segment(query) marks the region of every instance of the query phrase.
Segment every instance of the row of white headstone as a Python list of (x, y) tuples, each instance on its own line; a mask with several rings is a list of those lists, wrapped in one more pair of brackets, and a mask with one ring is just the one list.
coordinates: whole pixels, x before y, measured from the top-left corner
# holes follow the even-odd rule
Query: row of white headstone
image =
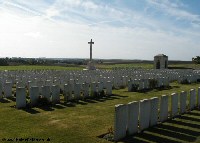
[(8, 71), (4, 72), (0, 71), (0, 82), (4, 84), (6, 82), (11, 82), (14, 84), (18, 83), (28, 85), (29, 83), (27, 82), (32, 82), (32, 84), (38, 84), (40, 83), (44, 85), (45, 83), (50, 84), (54, 83), (54, 85), (73, 82), (78, 83), (84, 83), (99, 82), (110, 81), (113, 83), (114, 87), (127, 86), (127, 83), (129, 79), (133, 79), (132, 80), (136, 79), (141, 80), (150, 78), (154, 78), (154, 79), (162, 77), (169, 78), (170, 82), (174, 80), (180, 80), (186, 78), (189, 80), (193, 80), (200, 79), (200, 73), (199, 71), (187, 70), (167, 70), (169, 69), (163, 70), (141, 70), (131, 69), (127, 70), (123, 69), (125, 70), (115, 70), (111, 71), (107, 70), (87, 71), (53, 71), (49, 70), (43, 71)]
[[(149, 84), (148, 80), (149, 78), (154, 79), (158, 79), (158, 87), (168, 85), (170, 81), (182, 79), (186, 77), (188, 81), (195, 82), (200, 78), (200, 71), (186, 70), (135, 70), (132, 69), (128, 70), (115, 70), (111, 71), (107, 70), (89, 71), (83, 72), (85, 71), (49, 71), (51, 70), (43, 71), (8, 71), (4, 72), (0, 71), (0, 98), (2, 98), (2, 90), (5, 97), (10, 97), (12, 94), (12, 87), (16, 86), (17, 87), (26, 87), (29, 91), (31, 86), (39, 86), (39, 91), (41, 94), (41, 86), (49, 86), (58, 85), (64, 91), (64, 84), (71, 84), (73, 85), (77, 83), (83, 84), (82, 83), (93, 85), (93, 80), (99, 83), (103, 83), (103, 88), (106, 88), (107, 81), (111, 81), (111, 83), (114, 88), (125, 87), (128, 85), (129, 92), (133, 84), (138, 84), (138, 88), (142, 90), (143, 89), (148, 89)], [(72, 86), (72, 90), (74, 90), (74, 86)]]
[(179, 76), (178, 81), (178, 83), (185, 83), (183, 82), (192, 83), (197, 82), (197, 80), (196, 76), (189, 75), (185, 75), (183, 76)]
[[(142, 77), (138, 79), (133, 79), (133, 76), (132, 79), (128, 80), (128, 77), (127, 77), (121, 76), (123, 77), (115, 78), (104, 78), (101, 80), (98, 81), (103, 82), (105, 88), (106, 83), (108, 80), (111, 81), (114, 88), (126, 87), (128, 84), (128, 91), (130, 91), (133, 84), (137, 84), (139, 89), (140, 90), (144, 89), (148, 89), (149, 87), (149, 79), (142, 78)], [(59, 85), (62, 90), (64, 89), (64, 84), (68, 83), (69, 84), (73, 84), (79, 82), (72, 79), (68, 80), (70, 81), (62, 80), (53, 80), (55, 81), (49, 80), (44, 80), (46, 81), (38, 80), (34, 79), (34, 80), (26, 82), (20, 81), (19, 80), (16, 84), (16, 87), (23, 87), (25, 86), (29, 88), (32, 86), (38, 86), (40, 87), (46, 85), (50, 86), (55, 85)], [(159, 77), (155, 78), (150, 78), (158, 81), (157, 83), (157, 87), (166, 86), (168, 86), (170, 81), (170, 78), (168, 77)], [(198, 79), (190, 76), (187, 76), (193, 79), (188, 79), (189, 83), (198, 81), (196, 80)], [(9, 82), (5, 82), (2, 84), (0, 82), (0, 89), (2, 85), (2, 89), (3, 88), (5, 87), (6, 83), (10, 83)], [(92, 82), (87, 82), (83, 80), (79, 83), (88, 83), (90, 84)], [(179, 79), (182, 80), (183, 78)], [(13, 84), (14, 86), (14, 83)]]
[[(77, 83), (73, 85), (71, 84), (65, 84), (64, 87), (63, 93), (65, 102), (82, 99), (95, 97), (93, 96), (97, 95), (102, 96), (102, 92), (106, 95), (112, 95), (112, 84), (109, 80), (106, 85), (106, 88), (103, 88), (103, 83), (93, 83), (89, 85), (90, 84), (81, 84)], [(37, 104), (40, 95), (43, 97), (41, 98), (46, 98), (48, 102), (54, 103), (59, 103), (60, 101), (60, 88), (58, 85), (54, 85), (52, 86), (42, 86), (41, 89), (41, 94), (40, 92), (40, 88), (37, 86), (31, 86), (29, 90), (30, 101), (30, 105), (34, 106), (38, 104), (38, 102)], [(27, 103), (26, 98), (27, 100), (27, 95), (26, 88), (24, 87), (19, 87), (17, 88), (16, 89), (16, 108), (21, 108), (26, 107)], [(72, 90), (72, 86), (74, 86), (73, 89), (75, 90)]]
[(151, 78), (147, 79), (143, 79), (139, 80), (141, 79), (137, 80), (139, 79), (129, 80), (128, 83), (128, 90), (130, 93), (133, 89), (133, 87), (134, 85), (137, 89), (134, 90), (138, 91), (146, 89), (150, 89), (151, 88), (150, 81), (154, 81), (152, 80), (156, 81), (155, 84), (156, 84), (155, 86), (156, 88), (163, 87), (168, 87), (170, 83), (169, 82), (169, 78), (162, 77), (164, 78), (150, 79)]
[[(195, 89), (191, 89), (190, 91), (189, 98), (189, 106), (187, 106), (187, 92), (183, 91), (179, 95), (176, 93), (171, 94), (171, 96), (165, 95), (161, 96), (160, 100), (156, 97), (149, 99), (145, 99), (138, 101), (131, 102), (127, 104), (120, 104), (115, 106), (114, 130), (114, 140), (117, 141), (124, 138), (129, 135), (132, 135), (150, 127), (154, 126), (160, 122), (162, 123), (163, 122), (169, 119), (185, 113), (185, 112), (190, 111), (196, 107), (200, 108), (200, 86), (198, 89), (198, 93), (197, 95)], [(168, 109), (169, 101), (171, 97), (171, 110), (169, 113)], [(186, 108), (189, 107), (189, 109)]]

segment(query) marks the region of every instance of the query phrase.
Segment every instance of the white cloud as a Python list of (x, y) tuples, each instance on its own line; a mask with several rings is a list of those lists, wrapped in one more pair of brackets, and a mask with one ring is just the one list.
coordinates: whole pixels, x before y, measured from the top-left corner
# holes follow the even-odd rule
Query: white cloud
[(42, 37), (40, 33), (41, 32), (27, 32), (29, 33), (24, 33), (25, 36), (29, 36), (37, 39)]
[[(199, 40), (200, 35), (197, 29), (182, 29), (164, 22), (153, 19), (147, 15), (125, 9), (118, 9), (107, 5), (98, 5), (91, 1), (73, 0), (58, 0), (53, 4), (48, 6), (43, 12), (38, 12), (43, 14), (39, 16), (34, 14), (28, 15), (24, 15), (14, 9), (6, 9), (5, 5), (1, 5), (0, 14), (0, 47), (4, 49), (1, 51), (0, 56), (6, 56), (15, 57), (19, 56), (24, 57), (48, 57), (79, 58), (85, 58), (89, 57), (89, 47), (88, 42), (92, 37), (95, 43), (93, 51), (94, 51), (94, 58), (113, 58), (136, 59), (145, 59), (152, 60), (154, 55), (161, 53), (168, 54), (170, 59), (185, 60), (191, 60), (191, 57), (200, 54), (198, 49), (200, 44)], [(29, 8), (14, 5), (13, 6), (29, 13)], [(75, 18), (67, 13), (63, 15), (62, 12), (71, 12), (80, 15)], [(53, 18), (58, 16), (73, 20), (57, 20)], [(108, 23), (115, 23), (120, 22), (123, 26), (114, 26)], [(95, 19), (95, 21), (83, 20), (88, 18)], [(171, 8), (177, 8), (179, 5), (172, 5)], [(46, 19), (54, 19), (55, 23)], [(80, 10), (76, 8), (83, 8), (84, 12)]]
[(190, 22), (196, 21), (200, 22), (200, 18), (199, 15), (196, 15), (191, 13), (181, 8), (186, 6), (179, 1), (178, 3), (175, 3), (175, 1), (164, 0), (160, 1), (156, 0), (147, 0), (149, 3), (150, 4), (161, 11), (165, 13), (170, 15), (171, 16), (176, 17), (177, 20), (186, 20)]
[(23, 11), (29, 13), (27, 14), (39, 15), (37, 16), (41, 15), (39, 12), (35, 11), (23, 6), (16, 3), (11, 2), (7, 1), (3, 1), (2, 5), (3, 5), (7, 8), (17, 8)]
[(98, 9), (99, 6), (90, 1), (87, 1), (85, 2), (81, 5), (85, 8), (90, 10), (92, 9), (96, 10), (94, 9)]

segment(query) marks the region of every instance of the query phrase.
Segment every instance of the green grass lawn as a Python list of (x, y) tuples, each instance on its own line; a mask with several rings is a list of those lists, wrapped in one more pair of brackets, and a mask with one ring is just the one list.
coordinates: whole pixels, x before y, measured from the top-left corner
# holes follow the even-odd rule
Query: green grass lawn
[[(26, 66), (28, 65), (22, 65), (18, 66), (0, 66), (0, 70), (81, 70), (87, 67), (86, 66), (86, 65), (77, 66), (77, 65), (59, 66), (46, 66), (32, 65)], [(153, 69), (153, 64), (141, 63), (134, 63), (130, 64), (96, 64), (97, 69), (105, 69), (122, 68), (138, 68), (149, 69)], [(172, 64), (168, 66), (172, 68), (174, 67), (177, 68), (187, 68), (200, 69), (200, 63), (199, 65), (193, 64)]]
[[(4, 138), (8, 139), (21, 138), (33, 138), (46, 139), (50, 138), (50, 143), (93, 143), (98, 142), (105, 143), (109, 142), (104, 139), (97, 137), (107, 132), (108, 128), (113, 127), (114, 121), (114, 106), (117, 104), (126, 104), (132, 101), (137, 101), (145, 98), (158, 97), (165, 94), (169, 95), (174, 92), (188, 91), (192, 88), (197, 89), (200, 85), (200, 84), (180, 85), (176, 83), (172, 83), (170, 89), (166, 90), (153, 90), (145, 93), (131, 92), (127, 92), (127, 89), (113, 90), (113, 96), (95, 99), (89, 99), (85, 101), (79, 100), (80, 101), (72, 104), (63, 104), (63, 96), (61, 102), (61, 103), (53, 106), (37, 107), (30, 109), (18, 110), (14, 108), (15, 102), (10, 99), (0, 100), (0, 142), (4, 142), (1, 140)], [(177, 118), (155, 127), (147, 130), (141, 134), (138, 134), (132, 137), (122, 141), (123, 142), (155, 142), (155, 140), (160, 141), (181, 142), (190, 142), (188, 141), (196, 142), (200, 142), (200, 111), (196, 110), (188, 114), (186, 114), (181, 118)]]
[(196, 69), (200, 69), (200, 64), (172, 64), (168, 66), (170, 67), (174, 68), (172, 67), (181, 68), (189, 68)]
[[(106, 69), (121, 68), (140, 68), (147, 69), (151, 69), (155, 68), (153, 66), (153, 64), (141, 63), (133, 63), (131, 64), (101, 64), (97, 65), (99, 64), (95, 65), (97, 66), (97, 68), (102, 69)], [(200, 69), (200, 64), (169, 64), (171, 65), (167, 65), (171, 68), (187, 68)]]
[[(95, 99), (89, 99), (85, 101), (81, 100), (78, 102), (70, 104), (63, 104), (63, 96), (61, 96), (61, 103), (53, 106), (37, 107), (30, 109), (19, 110), (15, 109), (15, 103), (14, 99), (10, 99), (0, 100), (0, 142), (7, 142), (2, 139), (31, 138), (46, 139), (50, 138), (50, 143), (92, 143), (96, 142), (107, 143), (107, 140), (97, 137), (106, 133), (109, 128), (114, 125), (114, 106), (117, 104), (126, 104), (132, 101), (137, 101), (145, 98), (158, 97), (165, 94), (169, 95), (174, 92), (188, 91), (192, 88), (197, 89), (200, 85), (200, 84), (181, 85), (176, 83), (172, 83), (171, 88), (163, 90), (153, 90), (145, 93), (131, 92), (127, 92), (127, 89), (113, 90), (113, 96), (106, 97)], [(196, 110), (182, 116), (149, 129), (140, 134), (135, 135), (122, 141), (123, 142), (154, 142), (158, 141), (173, 142), (200, 142), (200, 111)], [(85, 67), (79, 67), (41, 66), (10, 66), (2, 67), (1, 65), (0, 70), (34, 70), (36, 69), (41, 70), (45, 69), (58, 70), (81, 70)], [(153, 66), (149, 64), (117, 64), (115, 65), (101, 65), (100, 68), (105, 69), (111, 69), (115, 67), (131, 67), (135, 68), (140, 67), (149, 68), (153, 68)], [(186, 65), (190, 67), (194, 65)]]
[(97, 63), (97, 68), (100, 69), (106, 69), (121, 68), (137, 68), (152, 69), (153, 68), (153, 64), (139, 63), (134, 63), (132, 64), (100, 64), (98, 65)]

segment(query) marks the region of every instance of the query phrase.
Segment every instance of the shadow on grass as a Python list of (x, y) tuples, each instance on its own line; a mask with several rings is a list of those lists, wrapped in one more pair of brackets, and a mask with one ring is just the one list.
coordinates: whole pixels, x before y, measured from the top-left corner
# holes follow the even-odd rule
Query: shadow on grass
[[(89, 99), (85, 99), (87, 100), (78, 100), (74, 102), (75, 104), (86, 105), (89, 103), (98, 103)], [(88, 102), (88, 103), (87, 104), (87, 102)]]
[(113, 94), (109, 96), (113, 97), (111, 96), (113, 96), (121, 98), (127, 98), (129, 96), (123, 96), (125, 95), (121, 96), (123, 95)]
[(64, 103), (60, 103), (52, 105), (53, 108), (59, 109), (63, 109), (67, 107)]
[(83, 101), (87, 103), (85, 104), (89, 103), (93, 103), (104, 102), (109, 100), (113, 100), (123, 98), (125, 98), (129, 96), (124, 96), (116, 94), (113, 94), (111, 95), (98, 96), (87, 98), (80, 101)]
[(188, 67), (177, 67), (173, 66), (175, 67), (168, 67), (168, 69), (192, 69), (194, 68)]
[(31, 114), (35, 114), (40, 113), (40, 112), (32, 108), (22, 108), (21, 110), (25, 111), (26, 112)]
[[(188, 123), (188, 120), (187, 122), (183, 121), (175, 120), (169, 120), (168, 122), (173, 124), (182, 125), (180, 126), (185, 126), (197, 129), (200, 129), (200, 125), (191, 123)], [(191, 119), (190, 121), (192, 121)]]
[(200, 123), (200, 119), (186, 116), (181, 116), (180, 119), (191, 121), (198, 122)]
[[(132, 136), (126, 138), (123, 140), (121, 140), (121, 142), (128, 143), (133, 143), (137, 142), (138, 143), (149, 142), (164, 143), (179, 143), (181, 142), (177, 141), (164, 137), (158, 136), (150, 133), (153, 133), (151, 132), (146, 132), (146, 131), (140, 134), (136, 134), (134, 137), (130, 137)], [(163, 132), (159, 133), (162, 134), (162, 133)], [(145, 140), (147, 141), (144, 141)]]
[(174, 88), (181, 88), (178, 86), (167, 86), (169, 87), (164, 87), (156, 88), (156, 92), (157, 91), (170, 90)]
[[(200, 116), (200, 113), (190, 112), (187, 113), (187, 114), (195, 116)], [(195, 110), (194, 109), (194, 111), (195, 111)]]
[(43, 106), (38, 106), (36, 107), (45, 111), (52, 111), (56, 110), (52, 108), (52, 105), (41, 105)]
[[(31, 114), (32, 114), (41, 113), (37, 111), (32, 108), (35, 107), (45, 111), (54, 111), (56, 109), (63, 109), (69, 107), (76, 107), (76, 105), (87, 105), (89, 103), (93, 103), (104, 102), (108, 100), (113, 100), (123, 98), (129, 97), (127, 96), (115, 95), (111, 95), (109, 96), (98, 96), (94, 98), (89, 98), (81, 100), (76, 100), (68, 102), (63, 102), (65, 101), (55, 104), (51, 104), (44, 102), (44, 103), (42, 102), (39, 104), (32, 107), (28, 102), (27, 107), (22, 109), (22, 110), (27, 112)], [(10, 101), (8, 100), (4, 100), (7, 101), (9, 103)], [(15, 106), (11, 107), (14, 108), (15, 108)], [(3, 100), (2, 102), (4, 102)]]
[(10, 101), (16, 102), (16, 97), (12, 96), (13, 97), (7, 97), (7, 99), (12, 100)]
[(76, 104), (72, 102), (66, 102), (68, 103), (65, 102), (63, 103), (59, 103), (62, 105), (68, 107), (76, 107)]
[[(155, 90), (155, 92), (163, 91), (166, 90), (170, 90), (174, 88), (180, 88), (180, 86), (167, 86), (169, 87), (164, 87), (154, 88), (146, 89), (134, 91), (130, 91), (133, 92), (144, 93), (144, 94), (152, 91)], [(129, 91), (123, 91), (126, 92), (131, 92)]]
[(144, 131), (140, 133), (136, 134), (132, 136), (129, 136), (121, 140), (120, 141), (124, 143), (138, 143), (149, 142), (166, 143), (170, 143), (189, 142), (195, 142), (200, 135), (200, 119), (194, 117), (188, 116), (190, 115), (194, 115), (199, 117), (200, 115), (199, 113), (190, 112), (171, 120), (169, 120), (164, 123), (159, 124)]
[(10, 103), (10, 101), (4, 98), (2, 98), (1, 100), (0, 98), (0, 102), (3, 103)]

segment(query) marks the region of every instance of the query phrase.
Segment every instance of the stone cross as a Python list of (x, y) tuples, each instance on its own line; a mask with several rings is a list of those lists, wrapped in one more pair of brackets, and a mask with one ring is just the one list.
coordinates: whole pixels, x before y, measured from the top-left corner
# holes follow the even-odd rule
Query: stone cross
[(90, 42), (87, 43), (90, 44), (90, 61), (92, 61), (92, 44), (94, 44), (94, 42), (92, 40), (92, 38)]

